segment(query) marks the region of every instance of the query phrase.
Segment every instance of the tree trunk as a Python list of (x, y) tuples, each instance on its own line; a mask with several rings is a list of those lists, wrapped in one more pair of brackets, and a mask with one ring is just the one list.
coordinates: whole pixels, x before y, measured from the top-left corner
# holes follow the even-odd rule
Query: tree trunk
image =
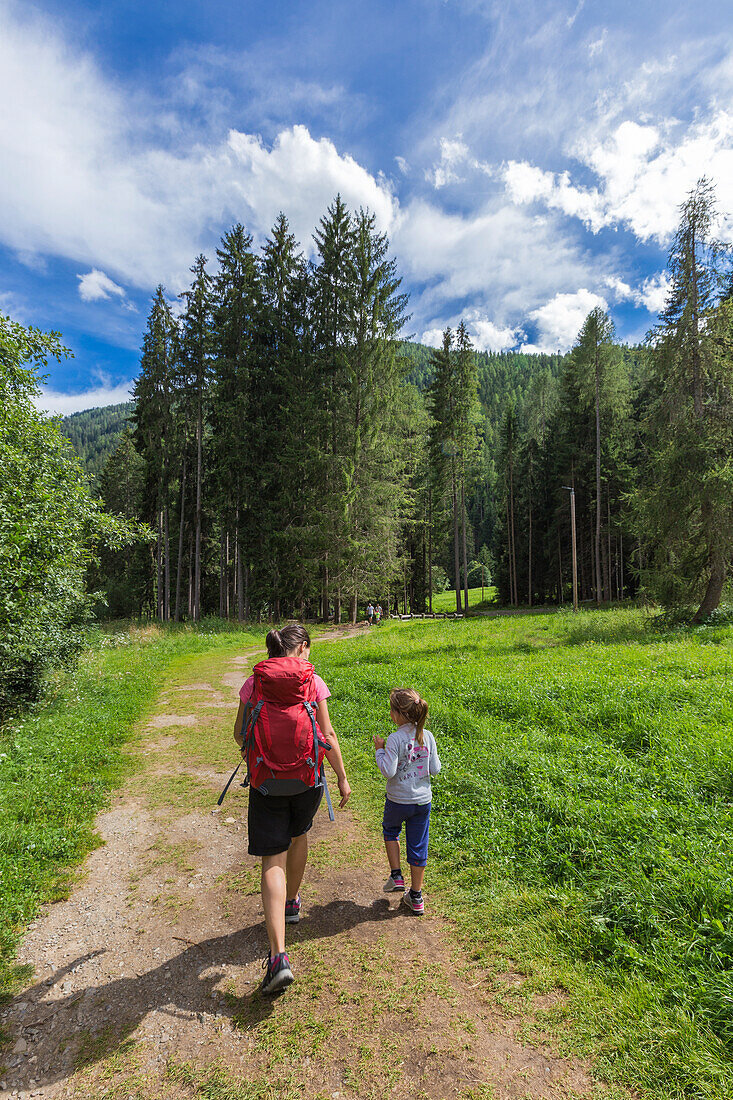
[(202, 449), (203, 415), (201, 394), (199, 393), (197, 427), (197, 474), (195, 528), (195, 558), (193, 618), (197, 623), (200, 619), (201, 611), (200, 597), (201, 593), (201, 522), (202, 500)]
[(466, 531), (465, 483), (462, 477), (461, 484), (461, 515), (462, 537), (463, 578), (464, 584), (464, 613), (468, 614), (469, 605), (468, 582), (467, 544)]
[(529, 520), (528, 543), (528, 605), (531, 609), (533, 602), (532, 569), (532, 532), (533, 514), (531, 489), (530, 487), (529, 500)]
[(710, 554), (710, 575), (706, 591), (699, 607), (693, 618), (692, 623), (700, 623), (719, 607), (727, 575), (726, 566), (723, 556), (717, 550)]
[(452, 458), (451, 465), (452, 497), (453, 515), (454, 553), (454, 580), (456, 599), (456, 612), (460, 614), (462, 610), (461, 601), (459, 538), (458, 502), (457, 497), (457, 491), (455, 467), (455, 462)]
[(601, 600), (601, 494), (600, 406), (599, 349), (596, 341), (595, 362), (595, 409), (596, 431), (596, 505), (595, 552), (596, 603), (600, 606)]
[(514, 593), (515, 598), (514, 601), (515, 606), (518, 606), (518, 593), (517, 580), (516, 557), (515, 529), (514, 516), (513, 470), (513, 459), (510, 455), (509, 468), (510, 490), (510, 512), (511, 534), (511, 554), (512, 570)]
[(185, 508), (186, 468), (186, 456), (184, 450), (181, 485), (181, 497), (177, 564), (176, 581), (175, 622), (180, 622), (181, 591), (182, 573), (184, 524)]
[(432, 490), (428, 490), (428, 600), (429, 612), (433, 614), (432, 597)]
[(610, 602), (612, 599), (612, 558), (611, 535), (610, 486), (607, 495), (607, 558), (604, 570), (605, 598)]
[(164, 621), (169, 622), (171, 617), (170, 613), (171, 595), (170, 554), (169, 519), (169, 510), (167, 496), (166, 494), (163, 517), (164, 550), (165, 554), (164, 583)]
[(507, 492), (506, 501), (506, 514), (507, 536), (507, 564), (509, 584), (509, 603), (514, 607), (516, 602), (513, 584), (512, 561), (512, 552), (511, 529), (509, 503), (509, 495)]
[(159, 509), (157, 517), (156, 573), (156, 596), (157, 616), (160, 621), (163, 621), (164, 615), (164, 596), (163, 573), (163, 512)]
[(193, 535), (189, 534), (189, 541), (188, 568), (188, 615), (189, 619), (193, 619), (194, 601), (193, 564)]
[(219, 589), (219, 616), (222, 620), (225, 616), (225, 533), (223, 528), (220, 534), (220, 566)]

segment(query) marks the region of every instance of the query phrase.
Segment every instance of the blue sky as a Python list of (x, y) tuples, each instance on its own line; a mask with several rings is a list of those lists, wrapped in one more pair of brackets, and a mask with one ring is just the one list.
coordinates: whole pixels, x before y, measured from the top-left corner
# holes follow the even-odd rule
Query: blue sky
[(26, 323), (61, 330), (76, 358), (51, 368), (45, 407), (65, 412), (124, 399), (136, 369), (150, 295), (160, 281), (173, 299), (187, 283), (189, 266), (200, 250), (211, 258), (222, 231), (241, 220), (261, 244), (281, 208), (309, 253), (312, 229), (338, 190), (352, 208), (368, 206), (388, 233), (411, 300), (410, 333), (430, 344), (463, 316), (478, 348), (564, 349), (571, 345), (587, 311), (599, 303), (610, 310), (622, 340), (641, 339), (664, 301), (666, 255), (680, 203), (702, 173), (716, 182), (723, 236), (733, 233), (733, 8), (728, 4), (614, 0), (451, 0), (211, 2), (48, 0), (35, 4), (0, 1), (0, 157), (0, 309)]

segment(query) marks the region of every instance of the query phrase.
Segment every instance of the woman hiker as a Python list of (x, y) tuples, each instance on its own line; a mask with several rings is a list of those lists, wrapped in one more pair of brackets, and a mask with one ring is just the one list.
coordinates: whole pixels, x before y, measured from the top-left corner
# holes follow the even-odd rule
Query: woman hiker
[[(249, 755), (248, 767), (251, 780), (248, 815), (248, 853), (262, 858), (261, 893), (270, 950), (263, 966), (267, 970), (260, 989), (265, 994), (278, 993), (294, 980), (285, 946), (285, 923), (298, 923), (301, 913), (300, 887), (308, 858), (308, 834), (325, 789), (317, 780), (315, 786), (303, 783), (299, 793), (277, 793), (278, 777), (274, 770), (262, 771), (261, 756), (257, 759), (257, 749)], [(337, 739), (331, 723), (326, 700), (332, 694), (309, 662), (310, 636), (303, 626), (296, 624), (268, 632), (266, 640), (268, 659), (255, 667), (260, 686), (255, 687), (255, 675), (248, 677), (240, 691), (240, 702), (233, 735), (241, 748), (243, 744), (243, 725), (247, 705), (251, 699), (256, 710), (259, 694), (269, 695), (273, 701), (265, 703), (268, 728), (289, 734), (288, 723), (293, 730), (291, 748), (295, 743), (296, 721), (310, 721), (321, 745), (320, 750), (336, 774), (342, 807), (346, 805), (351, 792)], [(270, 690), (261, 686), (269, 680)], [(265, 794), (268, 783), (273, 790)]]

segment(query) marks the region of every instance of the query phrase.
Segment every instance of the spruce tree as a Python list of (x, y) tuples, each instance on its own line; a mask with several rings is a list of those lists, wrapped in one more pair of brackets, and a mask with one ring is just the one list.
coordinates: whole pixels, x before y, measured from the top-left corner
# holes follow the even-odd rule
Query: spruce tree
[(645, 439), (651, 462), (636, 497), (637, 513), (646, 551), (642, 574), (653, 592), (668, 604), (700, 600), (693, 621), (700, 621), (718, 607), (733, 557), (733, 476), (729, 465), (733, 445), (733, 369), (730, 302), (726, 291), (727, 251), (713, 236), (716, 214), (714, 191), (709, 181), (702, 178), (682, 205), (680, 223), (670, 250), (668, 267), (671, 283), (667, 302), (656, 329), (650, 334), (651, 362), (646, 397)]

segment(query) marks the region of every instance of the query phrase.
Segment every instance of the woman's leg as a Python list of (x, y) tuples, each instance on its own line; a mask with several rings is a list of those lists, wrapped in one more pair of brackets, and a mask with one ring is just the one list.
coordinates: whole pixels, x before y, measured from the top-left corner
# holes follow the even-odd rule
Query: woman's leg
[(292, 900), (297, 897), (303, 878), (308, 856), (308, 834), (304, 833), (292, 838), (287, 854), (286, 867), (286, 898)]
[(275, 855), (263, 856), (261, 872), (261, 891), (265, 920), (272, 958), (285, 951), (285, 914), (286, 892), (286, 867), (288, 852), (284, 851)]

